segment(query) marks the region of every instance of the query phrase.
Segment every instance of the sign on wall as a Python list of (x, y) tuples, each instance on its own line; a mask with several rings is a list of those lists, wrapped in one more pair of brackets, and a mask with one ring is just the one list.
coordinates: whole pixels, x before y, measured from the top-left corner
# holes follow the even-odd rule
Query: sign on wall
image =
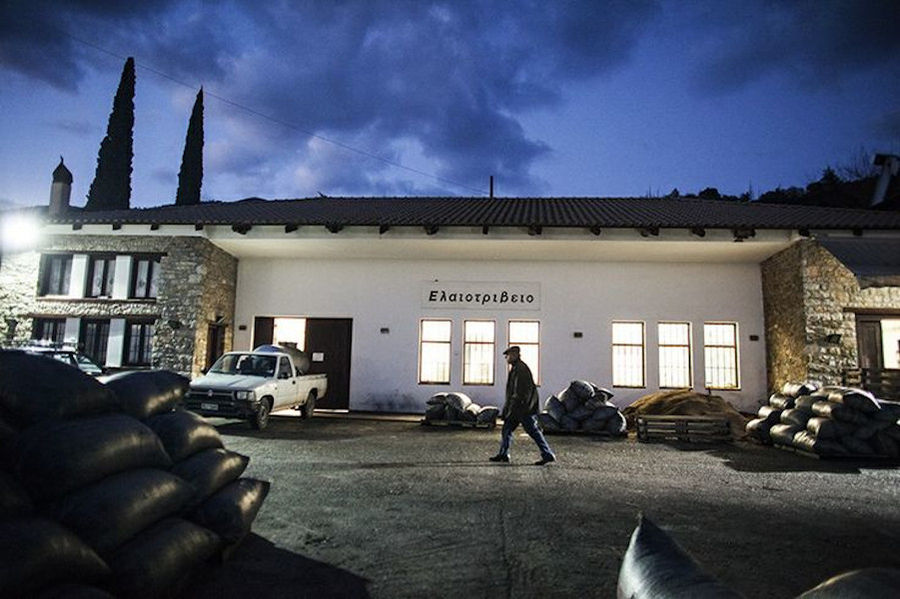
[(541, 306), (540, 283), (532, 282), (482, 282), (434, 281), (421, 284), (421, 300), (423, 308), (436, 309), (454, 308), (461, 309), (539, 310)]

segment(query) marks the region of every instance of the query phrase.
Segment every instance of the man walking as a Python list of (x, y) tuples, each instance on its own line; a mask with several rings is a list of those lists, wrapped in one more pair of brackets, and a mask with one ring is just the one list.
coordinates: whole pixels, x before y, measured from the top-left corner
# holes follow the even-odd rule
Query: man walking
[(538, 426), (536, 417), (539, 407), (539, 399), (537, 389), (530, 369), (520, 358), (520, 347), (512, 346), (503, 352), (510, 367), (507, 383), (505, 401), (501, 414), (504, 421), (501, 434), (501, 443), (499, 453), (489, 459), (493, 462), (510, 462), (509, 454), (513, 433), (520, 424), (536, 443), (541, 453), (541, 458), (534, 465), (542, 465), (555, 461), (555, 456)]

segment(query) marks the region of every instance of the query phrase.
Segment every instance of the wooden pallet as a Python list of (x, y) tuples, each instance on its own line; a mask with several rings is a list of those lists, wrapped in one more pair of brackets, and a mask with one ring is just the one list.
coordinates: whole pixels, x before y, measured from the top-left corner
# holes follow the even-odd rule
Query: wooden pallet
[(473, 428), (492, 429), (496, 427), (496, 421), (486, 423), (474, 421), (448, 420), (429, 420), (422, 418), (419, 423), (424, 426), (454, 427), (459, 428)]
[(729, 421), (725, 418), (714, 416), (677, 416), (642, 415), (636, 417), (637, 437), (639, 441), (644, 442), (655, 440), (674, 440), (690, 442), (731, 442), (732, 438)]

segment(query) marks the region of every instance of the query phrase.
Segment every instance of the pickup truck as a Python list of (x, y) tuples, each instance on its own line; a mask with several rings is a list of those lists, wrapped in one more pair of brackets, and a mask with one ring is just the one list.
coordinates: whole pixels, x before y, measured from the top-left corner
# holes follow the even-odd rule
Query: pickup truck
[(327, 374), (304, 374), (310, 363), (305, 354), (293, 348), (269, 345), (257, 348), (251, 352), (229, 352), (222, 355), (204, 375), (190, 382), (190, 391), (185, 398), (185, 408), (205, 416), (245, 419), (257, 430), (263, 430), (268, 423), (269, 414), (275, 411), (292, 408), (300, 411), (303, 418), (310, 418), (313, 414), (317, 399), (324, 397), (327, 389)]

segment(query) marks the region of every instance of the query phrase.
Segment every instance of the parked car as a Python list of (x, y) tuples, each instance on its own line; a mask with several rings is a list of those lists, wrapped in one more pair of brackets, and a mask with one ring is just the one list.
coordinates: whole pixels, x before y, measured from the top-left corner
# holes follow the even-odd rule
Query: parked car
[(21, 348), (25, 352), (46, 357), (55, 359), (79, 369), (92, 376), (98, 376), (103, 374), (104, 370), (89, 358), (72, 347), (38, 344), (25, 346)]
[(312, 417), (317, 400), (325, 396), (327, 389), (327, 374), (305, 374), (310, 362), (305, 353), (292, 348), (268, 345), (259, 347), (251, 352), (229, 352), (221, 356), (205, 374), (191, 382), (189, 392), (185, 399), (186, 408), (204, 416), (214, 416), (248, 420), (253, 427), (259, 430), (266, 428), (270, 412), (292, 408), (300, 411), (302, 418)]

